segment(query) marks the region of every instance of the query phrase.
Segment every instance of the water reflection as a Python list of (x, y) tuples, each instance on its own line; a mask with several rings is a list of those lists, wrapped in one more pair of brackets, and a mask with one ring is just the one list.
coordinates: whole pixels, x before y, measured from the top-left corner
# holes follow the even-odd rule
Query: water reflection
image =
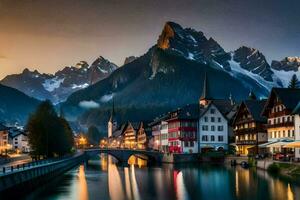
[(124, 195), (123, 186), (119, 172), (117, 167), (115, 163), (114, 165), (113, 159), (112, 157), (108, 157), (108, 186), (110, 199), (115, 200), (119, 200), (124, 199), (125, 196)]
[(78, 192), (78, 196), (80, 200), (86, 200), (90, 199), (88, 197), (88, 190), (87, 183), (85, 175), (84, 165), (82, 165), (79, 167), (78, 178), (79, 182), (77, 183), (79, 183)]
[(132, 158), (130, 167), (117, 166), (113, 158), (101, 155), (100, 160), (90, 161), (86, 166), (82, 165), (76, 169), (69, 172), (59, 181), (52, 185), (46, 185), (46, 190), (39, 192), (34, 192), (30, 199), (55, 199), (59, 200), (70, 199), (90, 200), (99, 199), (110, 199), (114, 200), (131, 199), (156, 199), (154, 200), (176, 199), (181, 200), (188, 199), (215, 200), (213, 199), (232, 200), (257, 199), (259, 200), (280, 199), (287, 200), (300, 199), (300, 190), (299, 186), (269, 175), (266, 171), (245, 169), (238, 167), (230, 167), (207, 165), (174, 165), (170, 164), (154, 167), (145, 167), (144, 159)]

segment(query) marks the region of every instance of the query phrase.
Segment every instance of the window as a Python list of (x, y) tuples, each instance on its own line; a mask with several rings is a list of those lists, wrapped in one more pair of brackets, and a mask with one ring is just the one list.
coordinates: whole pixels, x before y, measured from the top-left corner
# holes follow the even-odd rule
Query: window
[(224, 141), (224, 140), (223, 136), (218, 136), (218, 140), (219, 142)]
[(224, 131), (223, 126), (218, 126), (218, 131), (223, 131), (223, 129)]
[(215, 131), (215, 126), (211, 126), (211, 131)]
[(205, 116), (204, 118), (204, 122), (208, 122), (208, 117)]
[(218, 117), (218, 122), (221, 122), (221, 117)]
[(202, 137), (202, 141), (208, 141), (208, 136), (207, 135), (203, 135)]
[(210, 113), (213, 114), (215, 114), (215, 109), (211, 108), (213, 109), (210, 109)]
[(213, 134), (211, 137), (211, 141), (215, 141), (215, 136)]
[(211, 122), (215, 122), (215, 118), (213, 117), (211, 117)]
[(185, 141), (184, 144), (185, 147), (188, 147), (189, 146), (188, 141)]
[(192, 140), (190, 143), (190, 147), (194, 147), (194, 142)]
[(290, 130), (288, 130), (288, 137), (292, 137), (290, 135)]
[(203, 131), (208, 131), (208, 126), (207, 125), (203, 125), (202, 128)]

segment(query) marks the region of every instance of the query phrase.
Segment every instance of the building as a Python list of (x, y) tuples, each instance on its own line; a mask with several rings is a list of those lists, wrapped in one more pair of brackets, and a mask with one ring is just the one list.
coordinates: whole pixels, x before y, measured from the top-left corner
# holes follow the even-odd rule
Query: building
[(191, 105), (187, 105), (174, 111), (170, 112), (165, 120), (168, 124), (168, 142), (169, 152), (174, 153), (198, 153), (197, 133), (197, 129), (199, 114), (199, 104), (193, 104)]
[(137, 148), (143, 150), (144, 150), (148, 149), (148, 145), (150, 140), (152, 136), (151, 131), (151, 127), (148, 126), (147, 123), (143, 122), (140, 122), (137, 132)]
[(267, 126), (268, 139), (268, 143), (265, 147), (269, 148), (271, 153), (287, 153), (294, 154), (294, 148), (283, 148), (286, 144), (296, 139), (300, 133), (300, 132), (295, 133), (295, 127), (293, 111), (296, 107), (300, 99), (300, 89), (282, 88), (273, 88), (270, 94), (262, 112), (262, 116), (266, 117), (268, 121)]
[(169, 152), (168, 143), (168, 122), (166, 121), (161, 121), (161, 131), (160, 144), (161, 142), (160, 151), (161, 151), (165, 153)]
[(169, 114), (165, 114), (157, 118), (155, 118), (153, 122), (149, 123), (150, 128), (151, 127), (153, 139), (153, 149), (158, 150), (162, 152), (169, 152), (169, 150), (168, 143), (169, 145), (168, 138), (168, 123), (169, 122), (165, 121), (169, 116)]
[(289, 144), (291, 145), (295, 145), (293, 146), (298, 148), (295, 148), (295, 158), (300, 159), (300, 147), (299, 149), (300, 145), (300, 100), (299, 102), (295, 108), (292, 113), (294, 115), (294, 119), (295, 135), (295, 140), (294, 144)]
[(205, 76), (203, 86), (202, 93), (199, 100), (199, 104), (200, 108), (199, 107), (198, 130), (198, 137), (199, 151), (204, 152), (210, 150), (228, 150), (228, 140), (230, 133), (231, 127), (230, 129), (229, 123), (235, 115), (235, 106), (231, 97), (231, 94), (229, 99), (217, 99), (213, 97), (207, 77), (207, 73)]
[(265, 153), (263, 148), (259, 149), (259, 145), (268, 142), (267, 130), (266, 126), (267, 122), (267, 118), (260, 115), (263, 109), (266, 102), (266, 100), (246, 100), (241, 103), (238, 110), (233, 122), (235, 139), (237, 154), (242, 155), (253, 155)]
[(9, 130), (9, 143), (10, 143), (13, 150), (25, 153), (31, 152), (30, 151), (28, 136), (27, 132), (18, 128), (14, 127), (11, 127)]
[(203, 107), (200, 111), (198, 135), (199, 135), (198, 139), (199, 147), (199, 151), (204, 152), (210, 150), (228, 150), (228, 140), (229, 136), (228, 125), (228, 120), (226, 116), (226, 112), (220, 107), (225, 106), (232, 107), (229, 101), (228, 105), (226, 105), (224, 101), (221, 105), (221, 101), (213, 100), (207, 106)]
[(112, 136), (114, 131), (116, 131), (118, 125), (117, 122), (115, 114), (114, 102), (114, 98), (113, 100), (111, 113), (108, 123), (108, 138)]
[(6, 154), (8, 149), (12, 148), (11, 147), (9, 144), (9, 140), (8, 135), (9, 128), (5, 126), (2, 124), (0, 124), (0, 154)]

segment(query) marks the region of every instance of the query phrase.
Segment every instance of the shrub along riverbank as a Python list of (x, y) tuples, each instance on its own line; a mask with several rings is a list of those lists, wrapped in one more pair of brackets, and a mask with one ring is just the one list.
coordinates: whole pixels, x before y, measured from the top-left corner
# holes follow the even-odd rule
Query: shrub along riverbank
[(276, 162), (272, 164), (267, 169), (269, 173), (282, 176), (290, 179), (297, 180), (297, 182), (300, 182), (299, 177), (300, 179), (300, 165), (295, 164), (291, 163), (282, 163)]

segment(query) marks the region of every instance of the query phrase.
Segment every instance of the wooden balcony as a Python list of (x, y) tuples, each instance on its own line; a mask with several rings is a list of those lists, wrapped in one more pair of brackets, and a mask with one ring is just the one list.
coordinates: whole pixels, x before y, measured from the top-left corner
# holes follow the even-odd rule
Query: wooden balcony
[(260, 127), (261, 128), (257, 127), (250, 127), (252, 128), (247, 128), (234, 130), (234, 134), (237, 135), (251, 134), (255, 134), (259, 132), (266, 132), (266, 130), (264, 130), (264, 129)]
[(284, 122), (272, 124), (268, 124), (267, 127), (267, 128), (271, 128), (284, 127), (294, 127), (294, 122), (288, 121), (290, 122)]
[(236, 145), (256, 145), (257, 144), (257, 140), (237, 140), (236, 143)]

